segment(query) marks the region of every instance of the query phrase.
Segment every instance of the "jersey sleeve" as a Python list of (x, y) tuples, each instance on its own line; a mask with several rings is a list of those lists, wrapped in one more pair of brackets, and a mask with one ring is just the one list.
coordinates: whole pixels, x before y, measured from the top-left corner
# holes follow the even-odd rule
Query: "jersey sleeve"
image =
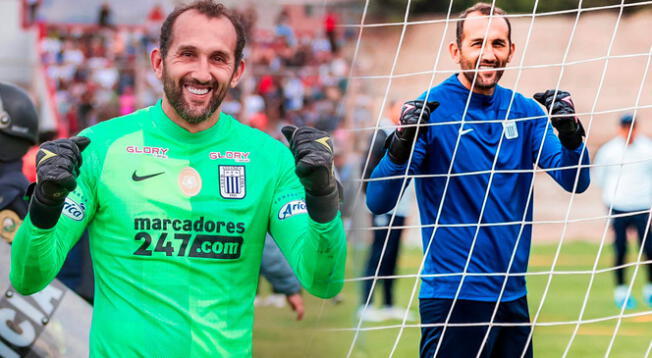
[[(405, 179), (405, 186), (403, 176), (406, 174), (407, 164), (396, 164), (391, 161), (385, 148), (384, 156), (376, 166), (371, 175), (372, 180), (367, 183), (366, 202), (368, 209), (373, 213), (377, 215), (386, 213), (390, 211), (395, 207), (402, 192), (409, 185), (411, 178)], [(411, 159), (409, 163), (410, 167), (407, 173), (409, 175), (418, 174), (427, 152), (429, 138), (432, 138), (432, 127), (427, 126), (421, 128), (415, 144)], [(425, 100), (428, 93), (428, 101), (436, 100), (434, 93), (423, 92), (416, 100)], [(435, 111), (428, 120), (430, 123)], [(391, 179), (382, 179), (389, 177), (399, 177)]]
[[(567, 191), (580, 193), (585, 191), (588, 187), (590, 182), (589, 163), (589, 154), (584, 143), (574, 150), (570, 150), (564, 147), (560, 142), (551, 125), (546, 124), (548, 121), (545, 112), (533, 101), (531, 101), (532, 108), (530, 116), (536, 117), (534, 120), (532, 147), (532, 161), (543, 169), (562, 168), (566, 169), (552, 170), (547, 173)], [(575, 186), (578, 169), (580, 171), (576, 188)]]
[[(366, 199), (367, 206), (371, 212), (378, 215), (386, 213), (392, 210), (396, 205), (404, 187), (408, 186), (410, 182), (410, 178), (404, 181), (403, 177), (406, 173), (407, 164), (396, 164), (389, 159), (389, 156), (386, 151), (385, 154), (373, 171), (367, 184)], [(413, 152), (409, 170), (407, 174), (412, 175), (420, 172), (419, 169), (424, 157), (425, 157), (427, 144), (426, 145), (427, 135), (422, 135), (418, 138)]]
[(95, 194), (95, 186), (99, 173), (97, 169), (99, 165), (95, 151), (96, 146), (91, 138), (91, 144), (82, 152), (82, 165), (80, 169), (80, 175), (77, 179), (77, 188), (67, 196), (60, 216), (55, 226), (48, 229), (42, 229), (34, 225), (31, 221), (30, 214), (26, 216), (25, 220), (17, 232), (12, 245), (10, 279), (14, 288), (23, 295), (28, 295), (39, 291), (49, 284), (56, 276), (63, 264), (70, 250), (81, 236), (84, 230), (94, 216), (97, 206)]
[(304, 288), (313, 295), (323, 298), (330, 298), (339, 293), (343, 286), (344, 270), (346, 255), (346, 240), (342, 222), (339, 211), (332, 221), (324, 223), (319, 223), (311, 219), (307, 213), (305, 201), (305, 191), (294, 171), (294, 159), (289, 149), (283, 148), (279, 156), (279, 172), (269, 216), (270, 222), (269, 232), (275, 240)]
[(265, 242), (262, 258), (261, 267), (261, 273), (270, 284), (274, 292), (283, 294), (287, 296), (301, 292), (301, 284), (297, 279), (287, 261), (271, 236), (267, 235)]

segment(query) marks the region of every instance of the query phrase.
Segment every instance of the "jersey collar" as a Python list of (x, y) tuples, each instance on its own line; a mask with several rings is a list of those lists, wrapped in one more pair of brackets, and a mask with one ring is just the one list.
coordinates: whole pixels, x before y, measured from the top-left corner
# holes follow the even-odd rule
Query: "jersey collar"
[[(477, 93), (472, 93), (470, 103), (471, 105), (481, 107), (490, 107), (495, 103), (498, 96), (497, 91), (498, 93), (501, 89), (500, 85), (496, 85), (495, 89), (492, 95), (485, 95)], [(449, 83), (464, 97), (468, 98), (470, 92), (459, 80), (457, 72), (449, 78)]]
[(221, 112), (217, 121), (213, 126), (205, 130), (195, 133), (191, 133), (174, 122), (166, 115), (162, 108), (162, 99), (160, 99), (152, 108), (153, 119), (152, 123), (155, 129), (160, 130), (168, 135), (182, 140), (197, 141), (201, 141), (210, 139), (214, 141), (216, 137), (228, 135), (227, 134), (231, 126), (232, 117)]

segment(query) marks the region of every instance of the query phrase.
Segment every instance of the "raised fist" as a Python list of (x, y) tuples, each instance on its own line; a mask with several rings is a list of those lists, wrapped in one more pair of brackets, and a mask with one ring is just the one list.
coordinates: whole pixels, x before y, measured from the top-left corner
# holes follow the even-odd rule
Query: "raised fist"
[(562, 145), (571, 150), (576, 149), (582, 142), (582, 137), (586, 136), (581, 122), (575, 115), (575, 108), (570, 93), (562, 90), (557, 91), (555, 96), (555, 90), (548, 90), (543, 93), (535, 93), (533, 97), (537, 101), (546, 107), (551, 116), (551, 122), (553, 126), (558, 132), (558, 136)]
[(295, 158), (296, 173), (305, 189), (306, 193), (306, 206), (309, 214), (313, 220), (320, 222), (328, 222), (334, 218), (339, 208), (339, 200), (338, 185), (334, 173), (333, 161), (334, 157), (332, 142), (328, 133), (313, 128), (303, 127), (286, 126), (282, 128), (282, 132), (290, 144), (290, 148)]
[[(388, 154), (393, 163), (400, 164), (407, 162), (417, 131), (417, 124), (423, 124), (428, 122), (431, 113), (439, 106), (438, 102), (431, 102), (425, 103), (421, 100), (413, 100), (405, 103), (401, 109), (400, 122), (401, 125), (390, 137)], [(424, 134), (427, 128), (422, 127), (419, 132)]]
[(39, 201), (45, 205), (54, 206), (61, 205), (64, 201), (67, 195), (76, 188), (76, 179), (79, 175), (79, 169), (82, 163), (81, 153), (88, 145), (91, 141), (86, 137), (76, 137), (68, 139), (60, 139), (43, 143), (40, 147), (36, 157), (37, 184), (34, 193)]

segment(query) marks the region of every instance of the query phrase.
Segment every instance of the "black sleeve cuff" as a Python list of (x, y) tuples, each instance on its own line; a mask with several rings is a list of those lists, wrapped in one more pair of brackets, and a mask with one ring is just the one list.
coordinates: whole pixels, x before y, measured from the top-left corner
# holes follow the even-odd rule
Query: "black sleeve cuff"
[(36, 195), (32, 195), (29, 207), (30, 221), (37, 227), (41, 229), (49, 229), (55, 226), (61, 214), (64, 204), (63, 202), (55, 205), (47, 205), (38, 200)]
[(309, 216), (315, 221), (321, 223), (331, 222), (335, 217), (339, 209), (339, 193), (337, 189), (328, 194), (321, 196), (314, 196), (307, 192), (306, 193), (306, 205)]

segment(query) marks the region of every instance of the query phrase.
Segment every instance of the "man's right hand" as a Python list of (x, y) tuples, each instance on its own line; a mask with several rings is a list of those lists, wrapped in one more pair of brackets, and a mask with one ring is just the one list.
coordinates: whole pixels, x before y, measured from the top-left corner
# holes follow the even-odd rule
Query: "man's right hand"
[(76, 179), (79, 175), (79, 169), (82, 163), (81, 152), (90, 144), (90, 138), (76, 136), (69, 139), (59, 139), (43, 143), (40, 147), (36, 159), (37, 183), (34, 192), (37, 200), (41, 203), (48, 206), (61, 206), (68, 194), (76, 188)]
[[(434, 101), (425, 103), (421, 100), (413, 100), (405, 103), (401, 109), (400, 122), (401, 125), (390, 137), (388, 154), (392, 162), (396, 164), (403, 164), (408, 161), (413, 143), (417, 132), (417, 124), (422, 125), (428, 122), (430, 115), (440, 104)], [(427, 128), (421, 127), (420, 132), (424, 134)]]

